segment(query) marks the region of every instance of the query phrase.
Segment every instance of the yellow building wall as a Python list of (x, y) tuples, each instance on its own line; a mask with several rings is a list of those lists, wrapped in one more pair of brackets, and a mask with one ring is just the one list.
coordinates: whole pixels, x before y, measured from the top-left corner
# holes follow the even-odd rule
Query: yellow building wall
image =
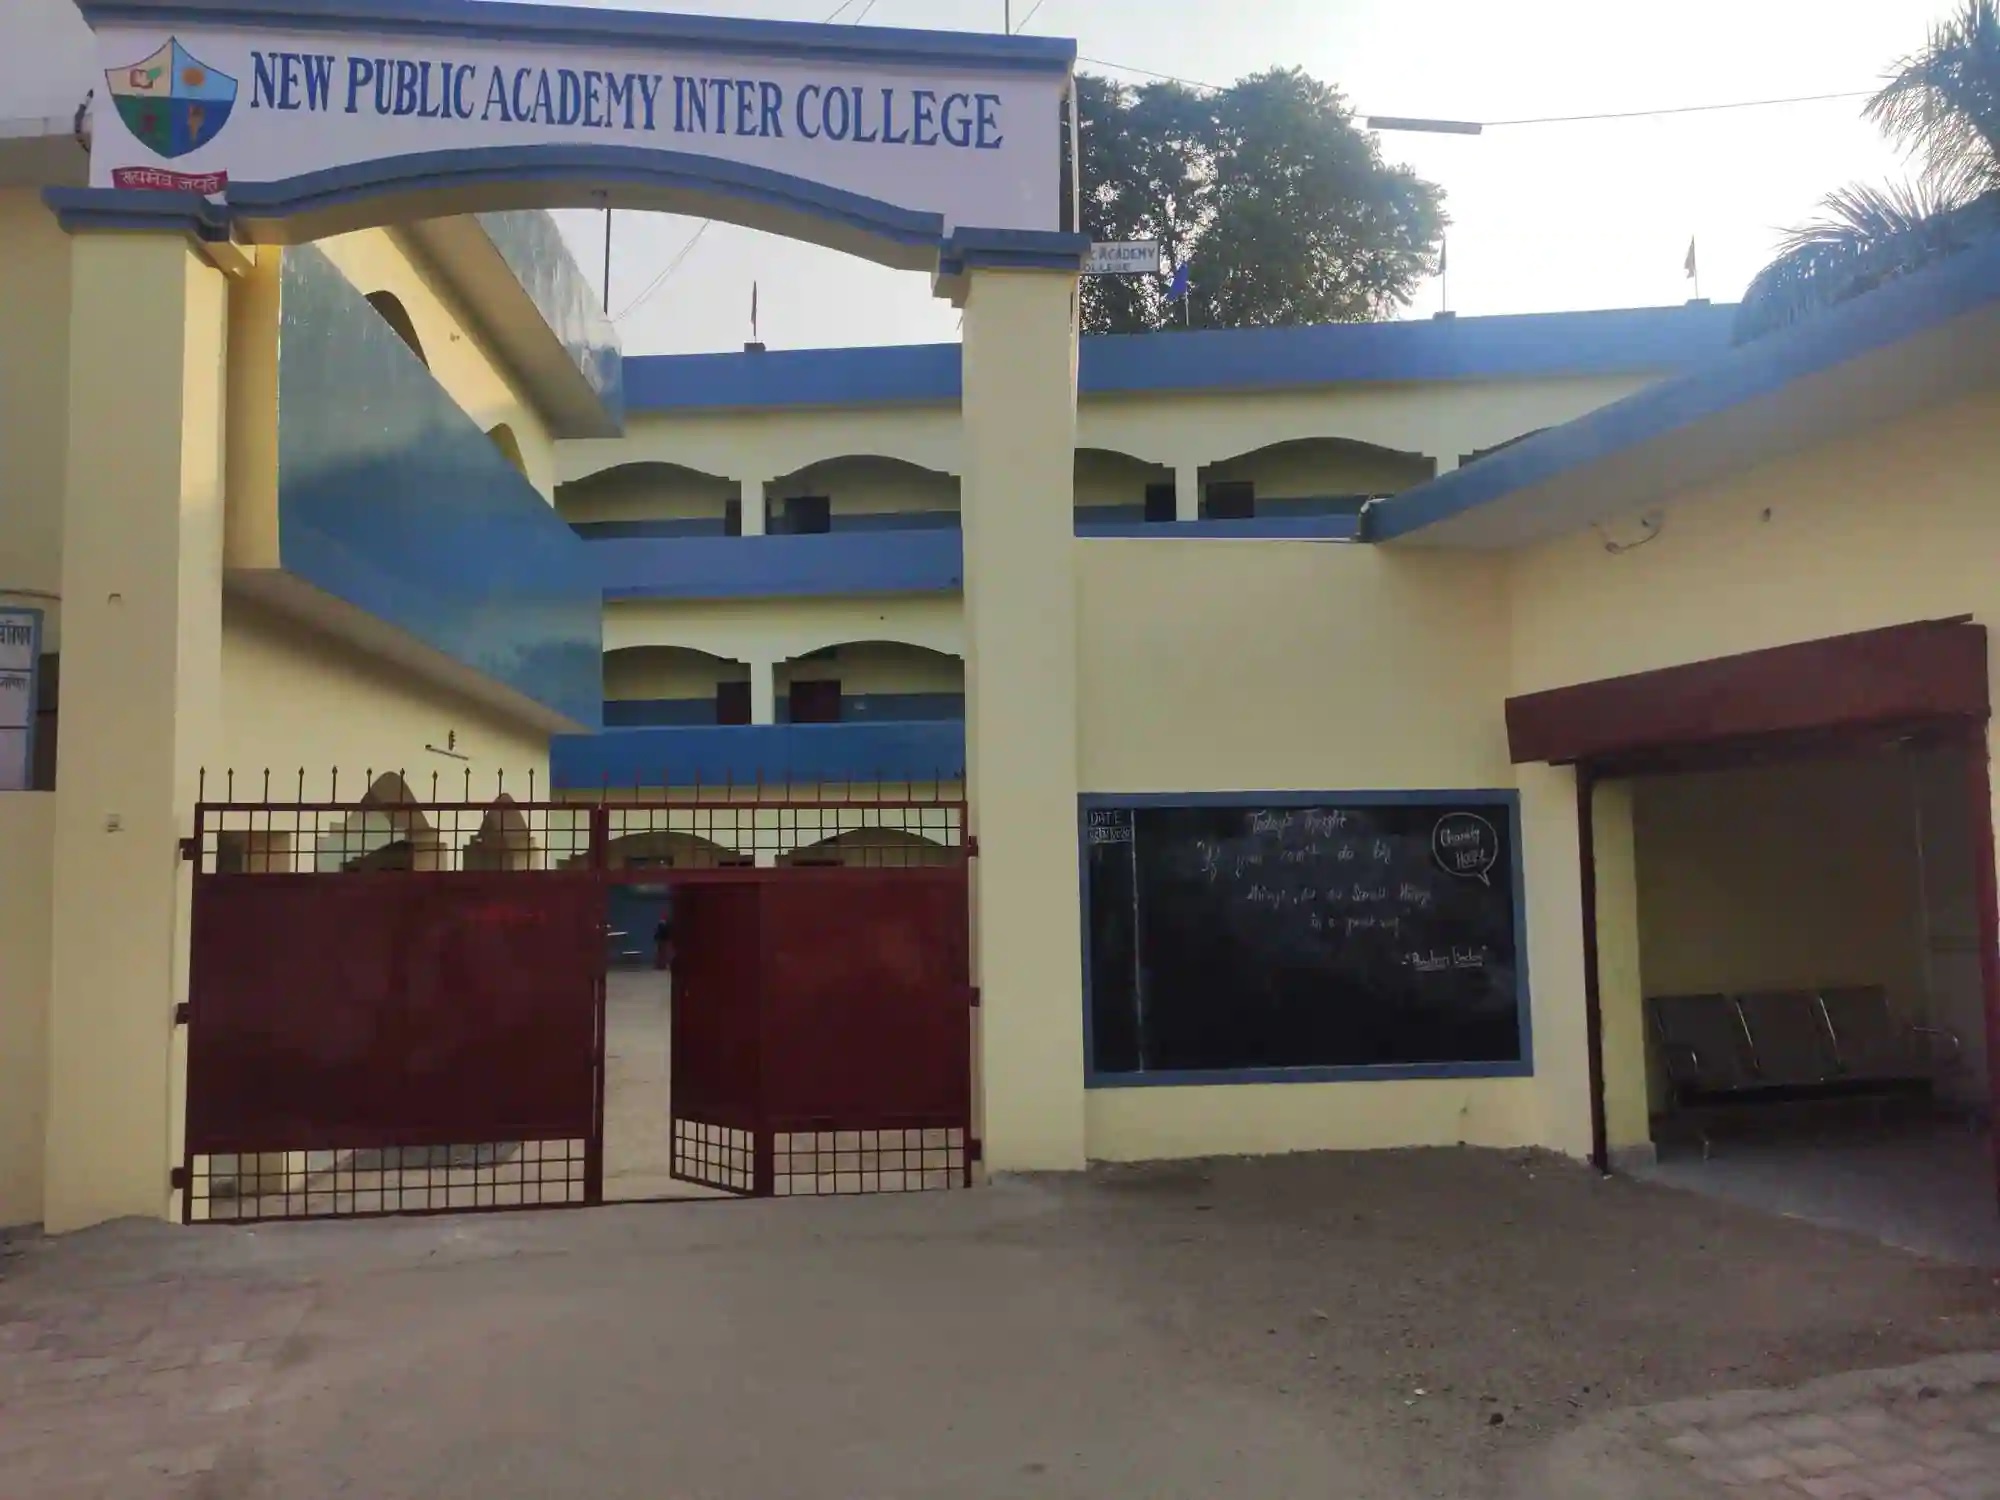
[(965, 651), (965, 631), (959, 597), (949, 595), (859, 596), (817, 599), (684, 601), (650, 600), (607, 601), (603, 645), (607, 653), (631, 646), (674, 645), (738, 661), (783, 662), (823, 648), (850, 642), (881, 641), (901, 642), (961, 657)]
[(789, 680), (838, 678), (845, 694), (951, 694), (964, 692), (964, 663), (956, 657), (894, 643), (867, 642), (841, 645), (831, 660), (797, 661), (782, 669)]
[(852, 456), (886, 457), (945, 474), (961, 473), (963, 461), (959, 410), (951, 406), (874, 407), (628, 414), (625, 436), (613, 439), (566, 441), (559, 446), (560, 479), (568, 483), (616, 466), (637, 462), (667, 462), (738, 481), (771, 481), (833, 458)]
[[(1341, 544), (1109, 539), (1078, 541), (1080, 785), (1086, 793), (1501, 788), (1514, 785), (1498, 700), (1507, 665), (1507, 613), (1503, 568), (1496, 559), (1463, 555), (1410, 555)], [(1541, 1138), (1536, 1078), (1095, 1089), (1087, 1097), (1088, 1152), (1095, 1159), (1115, 1159), (1468, 1142), (1487, 1145), (1527, 1144)], [(1530, 957), (1537, 1031), (1544, 1006), (1539, 941), (1531, 922)]]
[(1205, 467), (1200, 475), (1204, 484), (1222, 481), (1251, 481), (1258, 499), (1274, 499), (1393, 494), (1433, 477), (1434, 461), (1419, 454), (1404, 454), (1348, 442), (1308, 439), (1250, 453)]
[(43, 1217), (44, 1134), (49, 1060), (48, 1033), (55, 814), (53, 793), (0, 792), (0, 911), (0, 1227), (34, 1223)]
[(0, 604), (24, 604), (44, 610), (44, 650), (59, 649), (60, 603), (45, 596), (60, 593), (63, 484), (68, 429), (67, 382), (70, 297), (70, 242), (34, 189), (0, 189), (0, 244), (7, 252), (0, 270)]
[[(307, 767), (307, 801), (326, 800), (328, 771), (340, 768), (340, 800), (363, 795), (366, 772), (401, 771), (418, 799), (429, 800), (434, 772), (441, 798), (454, 801), (463, 794), (468, 767), (476, 800), (490, 799), (501, 771), (507, 792), (525, 801), (531, 771), (539, 799), (548, 797), (548, 735), (444, 690), (388, 662), (243, 600), (226, 599), (223, 617), (221, 768), (236, 771), (238, 801), (260, 793), (262, 771), (271, 767), (274, 797), (296, 797), (298, 767)], [(444, 745), (454, 731), (462, 762), (426, 750), (426, 744)], [(219, 795), (215, 768), (210, 768), (210, 795)]]
[(637, 647), (608, 652), (604, 659), (604, 696), (610, 700), (711, 699), (719, 682), (746, 680), (750, 672), (747, 664), (675, 647)]
[(1866, 984), (1883, 985), (1904, 1017), (1914, 1020), (1925, 1012), (1912, 764), (1884, 757), (1641, 779), (1634, 786), (1641, 969), (1648, 995)]
[(774, 480), (768, 494), (774, 516), (780, 511), (783, 499), (794, 496), (827, 495), (833, 515), (959, 510), (959, 485), (952, 475), (878, 457), (858, 456), (830, 459)]
[(1075, 455), (1075, 503), (1078, 508), (1143, 505), (1147, 485), (1175, 485), (1176, 475), (1170, 467), (1145, 462), (1121, 453), (1080, 447)]
[(1219, 394), (1183, 394), (1086, 397), (1079, 407), (1078, 446), (1116, 451), (1168, 466), (1212, 464), (1277, 443), (1306, 438), (1341, 438), (1395, 451), (1443, 459), (1450, 468), (1460, 456), (1575, 417), (1643, 388), (1656, 377), (1634, 375), (1537, 380), (1346, 384), (1315, 389)]
[(541, 417), (479, 333), (453, 294), (411, 255), (400, 236), (393, 230), (371, 228), (315, 242), (364, 296), (383, 290), (394, 294), (407, 310), (432, 373), (465, 413), (487, 431), (506, 424), (519, 448), (523, 473), (545, 497), (553, 500), (558, 476), (554, 444)]
[[(2000, 512), (1993, 507), (1990, 476), (2000, 469), (2000, 394), (1989, 391), (1680, 493), (1658, 507), (1664, 522), (1657, 541), (1614, 555), (1590, 529), (1511, 553), (1505, 563), (1512, 628), (1508, 692), (1522, 693), (1871, 628), (1966, 613), (1990, 627), (2000, 622)], [(1556, 859), (1537, 877), (1537, 825), (1545, 849), (1575, 844), (1574, 806), (1566, 769), (1522, 767), (1521, 784), (1531, 830), (1528, 842), (1531, 941), (1538, 992), (1549, 983), (1544, 952), (1564, 961), (1564, 944), (1531, 940), (1537, 913), (1567, 925), (1553, 882), (1567, 877)], [(1537, 999), (1537, 1068), (1548, 1081), (1548, 1133), (1565, 1150), (1579, 1147), (1576, 1071), (1583, 1054), (1581, 1009), (1546, 1027)], [(1647, 1083), (1634, 1048), (1607, 1057), (1606, 1091), (1615, 1115), (1642, 1112)], [(1604, 990), (1606, 1030), (1640, 1028), (1640, 984)], [(1644, 988), (1663, 988), (1677, 959), (1642, 948)], [(1604, 528), (1614, 537), (1636, 529), (1629, 521)]]
[(557, 505), (565, 521), (573, 523), (670, 520), (722, 520), (729, 501), (741, 498), (741, 483), (677, 465), (650, 464), (593, 475), (589, 480), (564, 485), (557, 491)]

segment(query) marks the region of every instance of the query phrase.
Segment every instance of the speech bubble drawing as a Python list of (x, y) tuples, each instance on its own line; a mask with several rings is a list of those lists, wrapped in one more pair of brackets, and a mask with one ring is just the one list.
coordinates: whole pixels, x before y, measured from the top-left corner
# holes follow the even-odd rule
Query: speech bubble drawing
[(1432, 839), (1433, 858), (1442, 870), (1456, 878), (1475, 879), (1491, 887), (1490, 873), (1500, 857), (1499, 833), (1486, 818), (1469, 812), (1454, 812), (1442, 817), (1434, 827)]

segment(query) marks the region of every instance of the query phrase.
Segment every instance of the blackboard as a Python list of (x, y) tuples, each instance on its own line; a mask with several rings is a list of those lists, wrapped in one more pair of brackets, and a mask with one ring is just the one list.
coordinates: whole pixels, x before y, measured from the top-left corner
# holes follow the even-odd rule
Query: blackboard
[(1394, 1070), (1389, 1076), (1527, 1073), (1530, 1059), (1520, 927), (1518, 803), (1510, 792), (1330, 794), (1295, 801), (1277, 797), (1087, 798), (1081, 811), (1090, 1073), (1094, 1084), (1198, 1081), (1199, 1075)]

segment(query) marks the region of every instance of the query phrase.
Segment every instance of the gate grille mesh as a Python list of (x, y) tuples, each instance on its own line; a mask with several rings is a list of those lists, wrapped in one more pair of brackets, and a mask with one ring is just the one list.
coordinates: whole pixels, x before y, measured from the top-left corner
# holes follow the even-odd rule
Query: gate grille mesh
[(364, 1216), (580, 1205), (586, 1201), (586, 1141), (575, 1139), (447, 1146), (422, 1146), (346, 1151), (267, 1151), (192, 1157), (188, 1180), (186, 1216), (190, 1222), (251, 1222), (279, 1219)]

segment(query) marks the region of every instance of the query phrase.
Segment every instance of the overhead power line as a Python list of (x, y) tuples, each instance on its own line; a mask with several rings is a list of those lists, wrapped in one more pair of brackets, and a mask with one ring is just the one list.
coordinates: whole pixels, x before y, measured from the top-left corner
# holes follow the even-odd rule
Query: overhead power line
[[(1553, 124), (1598, 122), (1806, 104), (1869, 97), (1873, 90), (1851, 90), (1807, 95), (1642, 109), (1480, 121), (1455, 122), (1486, 129)], [(1224, 85), (1099, 58), (1079, 56), (1079, 62), (1210, 92), (1223, 92)], [(1386, 120), (1404, 118), (1377, 114), (1372, 117)]]
[[(622, 322), (636, 311), (667, 283), (686, 261), (697, 245), (714, 223), (714, 219), (705, 219), (664, 268), (613, 318), (613, 322)], [(832, 24), (855, 4), (857, 0), (844, 0), (827, 16), (824, 24)], [(863, 0), (861, 8), (850, 23), (859, 25), (879, 0)]]

